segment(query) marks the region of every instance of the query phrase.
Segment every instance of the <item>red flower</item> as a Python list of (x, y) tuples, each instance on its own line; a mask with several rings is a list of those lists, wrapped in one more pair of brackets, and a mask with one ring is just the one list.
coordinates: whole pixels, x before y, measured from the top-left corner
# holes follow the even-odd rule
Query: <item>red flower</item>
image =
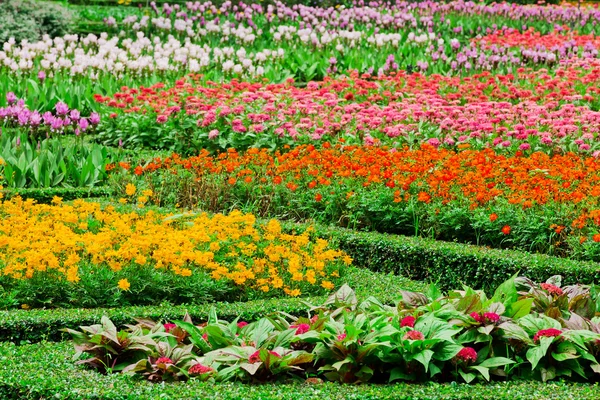
[(405, 316), (401, 321), (400, 326), (403, 327), (408, 327), (413, 328), (416, 320), (416, 318), (412, 316)]
[(505, 235), (506, 235), (510, 234), (511, 230), (511, 227), (509, 225), (505, 225), (501, 230), (501, 232)]
[(491, 312), (487, 312), (483, 314), (483, 318), (487, 321), (493, 323), (495, 323), (499, 321), (500, 320), (500, 316), (498, 314)]
[(475, 362), (477, 359), (477, 353), (474, 348), (467, 347), (465, 347), (459, 351), (455, 358), (459, 361), (466, 362), (464, 363)]
[(341, 333), (343, 334), (338, 334), (337, 336), (337, 340), (339, 341), (343, 341), (347, 336), (347, 334), (345, 333)]
[(296, 329), (296, 333), (294, 334), (299, 335), (307, 332), (310, 330), (310, 326), (309, 324), (301, 323), (303, 324), (294, 325), (290, 325), (291, 330), (292, 329)]
[(177, 326), (176, 325), (176, 324), (171, 323), (167, 323), (163, 325), (167, 333), (168, 333)]
[(157, 359), (155, 363), (156, 365), (165, 364), (173, 364), (173, 362), (170, 358), (166, 357), (161, 357)]
[(319, 192), (316, 196), (315, 194), (315, 200), (316, 202), (320, 202), (322, 200), (322, 196)]
[(253, 364), (260, 361), (260, 356), (259, 358), (260, 350), (258, 350), (249, 356), (248, 362), (251, 364)]
[(410, 330), (404, 335), (403, 339), (406, 340), (424, 340), (424, 336), (422, 332), (415, 330)]
[(497, 220), (498, 219), (498, 215), (496, 213), (492, 213), (489, 217), (490, 221), (493, 222)]
[(143, 167), (139, 166), (137, 166), (134, 170), (135, 175), (142, 175), (143, 171)]
[(540, 286), (543, 290), (547, 291), (549, 294), (558, 295), (558, 296), (563, 294), (563, 293), (562, 289), (554, 285), (546, 283), (541, 283)]
[(248, 323), (249, 322), (241, 321), (237, 323), (238, 328), (241, 328), (239, 329), (243, 328), (243, 327), (248, 325)]
[(199, 375), (207, 373), (208, 373), (215, 370), (214, 369), (210, 367), (202, 365), (203, 364), (198, 363), (193, 365), (189, 368), (188, 373), (191, 375)]
[(472, 312), (470, 315), (475, 321), (479, 323), (483, 323), (484, 321), (480, 314), (476, 312)]
[(561, 335), (561, 330), (553, 328), (548, 328), (550, 329), (543, 329), (538, 331), (534, 336), (533, 340), (534, 342), (538, 342), (541, 337), (557, 337)]

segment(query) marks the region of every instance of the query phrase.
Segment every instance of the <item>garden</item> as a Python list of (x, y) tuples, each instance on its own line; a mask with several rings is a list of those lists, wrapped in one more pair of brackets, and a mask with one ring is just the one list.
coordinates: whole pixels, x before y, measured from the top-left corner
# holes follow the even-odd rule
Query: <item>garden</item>
[(0, 399), (151, 399), (174, 398), (265, 399), (455, 399), (595, 399), (600, 398), (600, 9), (598, 2), (466, 1), (263, 0), (259, 1), (101, 0), (3, 0), (0, 9)]

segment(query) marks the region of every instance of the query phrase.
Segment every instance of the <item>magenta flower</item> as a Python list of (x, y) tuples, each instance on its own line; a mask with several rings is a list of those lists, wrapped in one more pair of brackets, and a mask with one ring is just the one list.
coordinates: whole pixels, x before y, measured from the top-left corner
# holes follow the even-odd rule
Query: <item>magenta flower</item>
[(296, 329), (296, 335), (304, 334), (310, 330), (310, 325), (309, 325), (305, 323), (301, 323), (303, 324), (294, 325), (290, 325), (290, 329)]
[(463, 347), (465, 348), (461, 349), (455, 357), (456, 360), (461, 362), (468, 363), (475, 362), (477, 359), (477, 353), (474, 348), (468, 347)]
[(409, 316), (411, 315), (405, 317), (401, 320), (400, 325), (402, 327), (408, 327), (413, 328), (415, 324), (416, 320), (417, 319), (413, 316)]
[(58, 102), (55, 106), (55, 109), (58, 115), (65, 115), (68, 113), (69, 109), (69, 108), (66, 103), (62, 102)]
[(424, 336), (422, 332), (415, 330), (410, 330), (404, 335), (403, 339), (406, 340), (424, 340)]
[(562, 331), (554, 328), (551, 328), (547, 329), (539, 330), (534, 336), (533, 340), (534, 342), (538, 342), (541, 337), (557, 337), (561, 335)]

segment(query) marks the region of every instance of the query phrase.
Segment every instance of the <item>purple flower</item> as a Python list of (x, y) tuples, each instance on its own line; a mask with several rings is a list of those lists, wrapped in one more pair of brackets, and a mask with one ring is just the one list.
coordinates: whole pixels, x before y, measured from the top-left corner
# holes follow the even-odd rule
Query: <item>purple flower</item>
[(61, 118), (54, 118), (50, 123), (52, 129), (55, 130), (60, 130), (63, 126), (63, 122)]
[(45, 72), (40, 70), (38, 73), (38, 78), (42, 83), (46, 78), (46, 74)]
[(51, 112), (47, 111), (42, 116), (45, 125), (51, 125), (53, 122), (55, 118)]
[(83, 118), (79, 120), (79, 129), (80, 127), (82, 131), (85, 131), (89, 126), (89, 124), (86, 118)]
[(55, 109), (58, 115), (65, 115), (68, 113), (69, 109), (69, 107), (63, 102), (59, 102), (55, 105)]
[(63, 126), (67, 126), (71, 125), (72, 122), (70, 118), (69, 117), (65, 117), (63, 121)]
[(91, 124), (96, 125), (100, 122), (100, 117), (98, 113), (94, 112), (90, 114), (89, 121)]
[(80, 116), (80, 112), (78, 110), (74, 109), (72, 109), (69, 115), (71, 119), (76, 121), (79, 120)]
[(31, 126), (39, 126), (42, 120), (42, 116), (36, 111), (35, 111), (30, 115), (29, 120), (29, 122)]
[(11, 105), (17, 102), (18, 99), (17, 99), (16, 95), (12, 92), (8, 92), (6, 95), (6, 99), (9, 105)]

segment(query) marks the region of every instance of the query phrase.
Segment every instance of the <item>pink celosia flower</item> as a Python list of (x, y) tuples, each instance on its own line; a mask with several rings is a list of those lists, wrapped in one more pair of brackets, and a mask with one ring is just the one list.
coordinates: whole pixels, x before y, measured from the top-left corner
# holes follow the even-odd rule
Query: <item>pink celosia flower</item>
[(483, 318), (488, 322), (495, 323), (499, 321), (500, 320), (500, 316), (498, 314), (491, 312), (487, 312), (483, 314)]
[(562, 295), (563, 293), (562, 289), (554, 285), (547, 283), (544, 283), (540, 284), (540, 286), (543, 290), (547, 291), (549, 294), (556, 295)]
[(303, 324), (294, 325), (290, 325), (291, 330), (292, 329), (296, 329), (296, 333), (294, 334), (299, 335), (308, 332), (310, 329), (310, 325), (305, 323), (301, 323)]
[(460, 350), (456, 356), (455, 355), (456, 360), (461, 361), (466, 363), (475, 362), (477, 359), (477, 353), (474, 348), (468, 347), (464, 347), (464, 348)]
[(173, 323), (166, 323), (163, 325), (166, 332), (168, 333), (177, 326)]
[(424, 340), (424, 336), (422, 332), (415, 330), (410, 330), (404, 335), (403, 339), (406, 340)]
[(248, 322), (244, 321), (241, 321), (237, 323), (238, 328), (240, 328), (240, 329), (248, 325)]
[(345, 333), (341, 333), (343, 334), (338, 334), (337, 336), (337, 340), (339, 341), (343, 341), (347, 336), (347, 334)]
[(166, 357), (161, 357), (157, 359), (155, 363), (156, 365), (163, 364), (173, 364), (173, 362), (170, 358)]
[(473, 319), (479, 323), (483, 323), (484, 322), (483, 319), (480, 314), (476, 312), (472, 312), (470, 315)]
[(402, 327), (408, 327), (413, 328), (415, 324), (416, 320), (417, 319), (413, 316), (409, 316), (411, 315), (405, 317), (401, 320), (400, 325)]
[(207, 373), (214, 371), (214, 369), (210, 367), (202, 365), (203, 364), (198, 363), (193, 365), (189, 368), (188, 373), (191, 375), (199, 375)]
[(541, 337), (557, 337), (561, 335), (562, 331), (558, 329), (552, 328), (547, 329), (539, 330), (534, 336), (533, 340), (534, 342), (538, 342)]

